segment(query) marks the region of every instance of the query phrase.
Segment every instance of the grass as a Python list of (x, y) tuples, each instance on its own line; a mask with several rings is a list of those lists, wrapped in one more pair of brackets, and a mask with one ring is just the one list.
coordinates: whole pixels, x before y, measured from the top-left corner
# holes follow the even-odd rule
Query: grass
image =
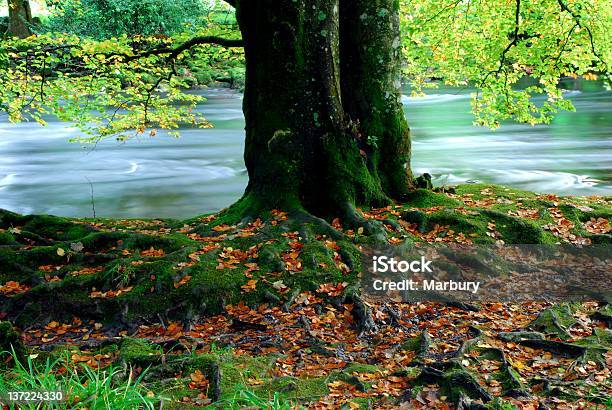
[(260, 397), (252, 390), (245, 386), (240, 386), (237, 391), (234, 397), (230, 399), (222, 400), (214, 405), (218, 407), (230, 410), (248, 408), (256, 408), (264, 410), (290, 410), (296, 407), (291, 403), (283, 398), (279, 392), (274, 392), (273, 396), (269, 399)]
[(159, 402), (160, 398), (148, 393), (141, 383), (146, 371), (142, 372), (138, 377), (134, 378), (129, 370), (124, 376), (124, 369), (112, 366), (104, 369), (99, 368), (93, 369), (86, 365), (72, 363), (67, 355), (56, 359), (47, 358), (43, 361), (37, 361), (37, 355), (29, 355), (23, 364), (18, 358), (16, 354), (11, 352), (14, 367), (0, 371), (0, 404), (8, 405), (8, 409), (38, 409), (43, 408), (40, 403), (17, 403), (8, 401), (9, 392), (63, 392), (64, 401), (49, 402), (45, 403), (44, 408), (49, 409), (57, 409), (86, 408), (90, 410), (117, 409), (154, 409), (155, 403)]
[[(93, 368), (82, 363), (73, 363), (68, 351), (56, 352), (49, 354), (31, 354), (21, 361), (15, 352), (0, 352), (12, 367), (0, 368), (0, 409), (4, 404), (10, 409), (46, 409), (59, 410), (81, 408), (92, 410), (121, 409), (139, 409), (152, 410), (158, 408), (162, 400), (172, 408), (178, 404), (177, 400), (186, 395), (181, 392), (177, 397), (169, 390), (147, 379), (147, 370), (142, 371), (138, 377), (133, 377), (131, 367), (127, 369), (116, 364), (103, 368)], [(244, 381), (233, 384), (224, 398), (208, 406), (209, 409), (240, 409), (247, 408), (267, 410), (289, 410), (297, 407), (285, 397), (282, 393), (274, 391), (257, 391), (245, 386)], [(61, 392), (64, 398), (60, 401), (40, 403), (36, 402), (29, 403), (9, 401), (9, 392)], [(229, 350), (212, 347), (217, 354), (229, 355)], [(155, 394), (151, 389), (163, 393)]]

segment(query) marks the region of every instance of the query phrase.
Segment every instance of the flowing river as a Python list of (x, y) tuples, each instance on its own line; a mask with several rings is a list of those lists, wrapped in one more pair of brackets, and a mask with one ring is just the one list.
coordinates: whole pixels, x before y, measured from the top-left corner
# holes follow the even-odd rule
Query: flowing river
[[(209, 99), (198, 107), (214, 125), (214, 129), (183, 129), (178, 140), (160, 131), (156, 137), (136, 138), (124, 143), (106, 140), (95, 146), (82, 146), (67, 141), (80, 133), (69, 124), (50, 121), (46, 128), (34, 123), (9, 124), (6, 117), (0, 117), (0, 207), (22, 213), (44, 213), (64, 216), (91, 217), (94, 206), (98, 217), (163, 217), (186, 218), (226, 207), (241, 196), (248, 180), (242, 158), (244, 142), (244, 126), (240, 93), (225, 89), (207, 89), (200, 92)], [(444, 88), (433, 90), (424, 98), (404, 98), (406, 113), (412, 129), (413, 147), (413, 168), (416, 175), (427, 171), (434, 176), (437, 185), (479, 181), (501, 184), (539, 192), (579, 195), (612, 195), (612, 93), (594, 84), (583, 83), (568, 92), (578, 112), (561, 112), (548, 127), (508, 124), (495, 131), (473, 126), (470, 111), (470, 91)]]

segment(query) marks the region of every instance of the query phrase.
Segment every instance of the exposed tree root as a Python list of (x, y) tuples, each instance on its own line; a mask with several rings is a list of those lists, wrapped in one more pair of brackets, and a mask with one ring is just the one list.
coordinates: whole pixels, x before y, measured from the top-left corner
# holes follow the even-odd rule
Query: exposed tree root
[(516, 372), (507, 360), (503, 351), (489, 346), (480, 348), (479, 343), (484, 341), (485, 334), (478, 328), (471, 327), (472, 338), (465, 340), (449, 361), (427, 364), (423, 361), (428, 355), (430, 340), (426, 332), (409, 342), (404, 346), (412, 346), (411, 350), (415, 351), (416, 356), (412, 364), (422, 368), (420, 375), (414, 380), (414, 384), (438, 384), (443, 390), (456, 404), (457, 408), (472, 409), (484, 408), (482, 403), (488, 403), (494, 397), (481, 386), (474, 374), (463, 365), (466, 355), (473, 350), (478, 350), (478, 356), (473, 360), (488, 359), (500, 362), (500, 368), (497, 376), (501, 381), (503, 389), (503, 395), (515, 397), (528, 397), (529, 395), (522, 385)]
[(569, 335), (568, 328), (576, 322), (573, 318), (568, 306), (564, 305), (557, 308), (547, 309), (541, 312), (536, 319), (532, 323), (528, 325), (526, 329), (546, 334), (555, 336), (563, 340), (569, 339), (573, 336)]
[[(567, 331), (575, 322), (569, 305), (561, 305), (546, 309), (539, 314), (537, 318), (522, 331), (505, 333), (500, 335), (503, 339), (514, 341), (522, 345), (534, 348), (540, 348), (558, 355), (576, 359), (576, 363), (585, 363), (589, 360), (605, 364), (604, 356), (612, 339), (612, 334), (609, 329), (596, 330), (594, 334), (571, 343), (566, 342), (574, 337)], [(606, 305), (593, 315), (597, 317), (598, 313), (605, 318)], [(546, 335), (566, 341), (548, 340)]]
[(412, 363), (416, 365), (424, 366), (425, 364), (424, 360), (429, 354), (432, 341), (428, 333), (424, 331), (414, 338), (407, 340), (400, 348), (410, 350), (416, 353)]
[[(547, 396), (562, 399), (573, 400), (580, 397), (576, 395), (576, 391), (577, 383), (569, 381), (547, 379), (539, 377), (535, 377), (530, 380), (530, 384), (533, 386), (540, 386), (543, 393)], [(603, 404), (604, 406), (609, 403), (609, 395), (601, 393), (591, 393), (588, 400), (594, 403)]]
[(362, 216), (352, 203), (346, 203), (343, 208), (343, 216), (342, 221), (348, 226), (357, 229), (361, 227), (366, 235), (372, 237), (375, 242), (384, 243), (386, 240), (386, 230), (381, 222), (368, 220)]
[(325, 234), (332, 238), (336, 240), (344, 238), (344, 236), (341, 232), (336, 229), (328, 222), (325, 219), (317, 217), (309, 213), (302, 210), (291, 212), (290, 216), (295, 219), (296, 222), (305, 226), (309, 226), (309, 229), (305, 232), (307, 232), (303, 237), (308, 237), (309, 232), (312, 236), (313, 230), (320, 234)]
[(476, 378), (460, 364), (452, 362), (446, 362), (423, 367), (420, 374), (414, 382), (418, 385), (436, 384), (440, 386), (451, 401), (458, 402), (463, 395), (485, 402), (492, 401), (492, 396), (478, 382)]
[(353, 308), (352, 312), (359, 335), (362, 336), (367, 333), (377, 331), (378, 327), (374, 320), (372, 316), (371, 308), (355, 293), (349, 295), (346, 299), (347, 302), (353, 304)]

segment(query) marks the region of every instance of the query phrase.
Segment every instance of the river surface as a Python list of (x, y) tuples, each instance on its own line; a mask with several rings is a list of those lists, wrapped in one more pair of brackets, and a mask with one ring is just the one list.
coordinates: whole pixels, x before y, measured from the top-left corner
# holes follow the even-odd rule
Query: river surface
[[(209, 99), (198, 107), (214, 125), (214, 129), (183, 129), (178, 140), (160, 131), (156, 137), (136, 138), (124, 143), (109, 140), (101, 142), (94, 149), (67, 141), (80, 133), (69, 124), (50, 121), (46, 128), (34, 123), (8, 124), (6, 117), (0, 117), (0, 207), (22, 213), (45, 213), (63, 216), (92, 217), (92, 199), (98, 217), (163, 217), (186, 218), (226, 207), (241, 196), (248, 180), (242, 158), (244, 142), (244, 122), (241, 108), (242, 98), (238, 92), (225, 89), (209, 89), (200, 92)], [(507, 185), (538, 192), (579, 195), (612, 195), (612, 93), (587, 84), (568, 91), (578, 111), (560, 113), (549, 127), (507, 124), (495, 131), (473, 126), (470, 111), (470, 90), (438, 89), (421, 98), (404, 98), (406, 113), (412, 129), (413, 145), (413, 168), (416, 175), (427, 171), (434, 176), (437, 185), (480, 181)]]

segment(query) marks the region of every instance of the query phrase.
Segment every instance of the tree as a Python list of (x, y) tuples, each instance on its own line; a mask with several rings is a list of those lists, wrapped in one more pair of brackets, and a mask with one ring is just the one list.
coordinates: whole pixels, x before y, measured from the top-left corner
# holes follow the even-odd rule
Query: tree
[(26, 38), (31, 35), (30, 25), (32, 24), (32, 15), (29, 0), (8, 0), (8, 8), (9, 14), (8, 27), (5, 36), (10, 37)]

